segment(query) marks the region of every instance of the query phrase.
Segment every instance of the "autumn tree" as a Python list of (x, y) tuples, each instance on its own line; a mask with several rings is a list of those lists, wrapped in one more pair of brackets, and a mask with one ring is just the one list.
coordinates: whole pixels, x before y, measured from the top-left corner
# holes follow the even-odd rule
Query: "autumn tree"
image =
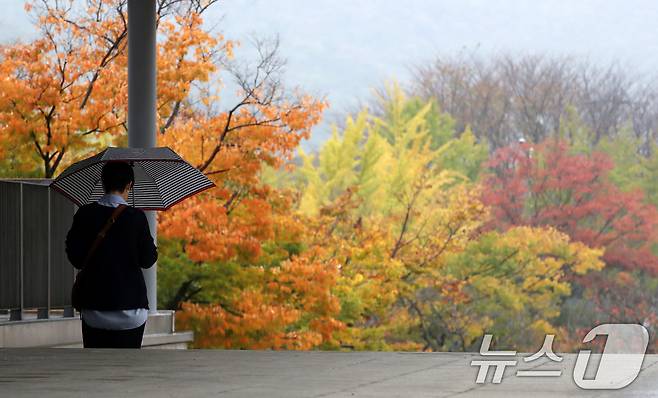
[(254, 267), (245, 271), (251, 280), (248, 286), (244, 286), (236, 295), (229, 305), (216, 302), (208, 304), (185, 302), (176, 319), (187, 328), (194, 330), (198, 335), (195, 339), (194, 346), (202, 348), (297, 349), (307, 350), (320, 346), (330, 348), (336, 346), (335, 333), (343, 328), (343, 324), (335, 318), (339, 311), (339, 303), (337, 298), (332, 292), (337, 276), (337, 268), (333, 263), (319, 260), (317, 251), (313, 250), (286, 260), (278, 266), (268, 269)]
[[(575, 315), (580, 321), (564, 319), (566, 323), (598, 322), (623, 319), (628, 322), (637, 322), (655, 326), (656, 313), (651, 285), (658, 271), (658, 259), (653, 250), (658, 229), (658, 213), (653, 205), (646, 202), (642, 190), (634, 189), (623, 191), (612, 182), (614, 166), (610, 158), (601, 152), (582, 153), (575, 151), (564, 142), (550, 139), (538, 145), (522, 144), (499, 149), (488, 162), (489, 173), (484, 182), (483, 202), (492, 207), (492, 227), (503, 231), (516, 226), (525, 225), (534, 227), (549, 226), (569, 235), (573, 240), (604, 250), (605, 272), (571, 279), (577, 284), (577, 293), (565, 308), (565, 312), (592, 303), (593, 307), (586, 311), (590, 316)], [(629, 288), (635, 285), (644, 285), (646, 290)]]
[[(601, 268), (600, 252), (570, 241), (567, 236), (553, 229), (522, 228), (500, 233), (481, 233), (489, 211), (480, 201), (478, 188), (465, 173), (473, 163), (461, 161), (478, 153), (478, 146), (466, 131), (460, 136), (452, 131), (432, 131), (427, 115), (432, 109), (431, 101), (419, 107), (407, 106), (403, 95), (388, 97), (401, 103), (386, 105), (392, 115), (374, 117), (365, 111), (346, 122), (342, 135), (336, 131), (314, 158), (306, 154), (299, 172), (302, 182), (299, 208), (309, 227), (305, 241), (311, 246), (331, 247), (324, 255), (339, 264), (340, 276), (335, 290), (341, 301), (340, 320), (348, 326), (340, 335), (342, 346), (360, 349), (470, 350), (485, 330), (503, 331), (518, 346), (529, 346), (539, 334), (551, 329), (559, 314), (560, 302), (570, 294), (570, 282), (563, 277), (566, 272), (581, 274)], [(437, 145), (436, 136), (446, 137)]]
[[(330, 341), (333, 330), (341, 326), (330, 318), (337, 308), (328, 286), (332, 284), (332, 264), (318, 261), (308, 252), (294, 258), (277, 250), (274, 256), (262, 247), (277, 240), (277, 233), (288, 226), (286, 198), (259, 182), (258, 173), (264, 165), (276, 166), (285, 160), (318, 120), (326, 103), (282, 84), (284, 63), (278, 52), (278, 40), (254, 39), (250, 44), (258, 55), (253, 61), (233, 59), (233, 43), (204, 24), (203, 14), (218, 1), (162, 0), (157, 2), (157, 88), (158, 144), (170, 146), (215, 181), (218, 187), (183, 203), (160, 217), (159, 241), (162, 250), (160, 282), (174, 293), (161, 292), (162, 302), (176, 309), (188, 301), (179, 319), (197, 331), (199, 346), (307, 348)], [(31, 2), (25, 7), (35, 18), (39, 34), (34, 41), (3, 45), (0, 66), (3, 72), (0, 99), (0, 134), (7, 156), (3, 163), (13, 175), (34, 174), (38, 163), (39, 175), (53, 178), (64, 166), (110, 144), (125, 145), (127, 92), (127, 1), (89, 0), (85, 2), (43, 0)], [(214, 315), (214, 322), (225, 322), (219, 332), (211, 323), (196, 322), (208, 311)], [(221, 91), (225, 79), (237, 89), (234, 96)]]
[[(258, 58), (250, 63), (230, 61), (223, 63), (222, 74), (211, 74), (208, 83), (200, 88), (203, 95), (200, 102), (182, 101), (176, 110), (178, 117), (159, 138), (159, 144), (171, 146), (216, 183), (216, 188), (186, 201), (160, 217), (162, 236), (184, 250), (184, 261), (193, 264), (181, 273), (172, 287), (176, 294), (168, 300), (173, 309), (182, 308), (179, 318), (182, 327), (193, 328), (199, 337), (195, 344), (200, 347), (218, 347), (307, 349), (321, 345), (332, 345), (334, 332), (343, 326), (334, 319), (338, 306), (331, 289), (336, 274), (333, 262), (320, 260), (311, 251), (301, 252), (292, 249), (301, 243), (291, 233), (300, 227), (290, 216), (290, 204), (284, 194), (262, 182), (259, 175), (264, 167), (278, 167), (290, 158), (302, 139), (309, 137), (311, 127), (319, 121), (325, 102), (284, 86), (284, 63), (279, 54), (278, 39), (253, 41)], [(237, 99), (227, 107), (220, 106), (216, 80), (227, 76), (237, 86)]]
[(654, 143), (649, 144), (647, 154), (642, 151), (643, 146), (642, 139), (635, 136), (632, 131), (626, 129), (616, 136), (611, 138), (603, 138), (595, 149), (606, 154), (613, 160), (614, 164), (609, 176), (611, 181), (622, 190), (627, 192), (639, 190), (643, 192), (646, 200), (655, 206), (658, 206), (658, 172), (658, 144)]
[(457, 137), (450, 116), (439, 112), (431, 101), (420, 105), (417, 98), (408, 98), (398, 85), (391, 85), (388, 92), (381, 99), (381, 108), (387, 110), (382, 116), (374, 116), (365, 109), (353, 118), (348, 116), (341, 135), (335, 127), (332, 135), (325, 143), (316, 157), (299, 152), (304, 165), (299, 169), (303, 192), (300, 209), (309, 214), (315, 213), (322, 205), (329, 204), (352, 186), (359, 186), (357, 194), (364, 201), (360, 209), (365, 215), (374, 212), (384, 214), (392, 209), (406, 185), (430, 164), (437, 170), (458, 180), (475, 180), (481, 166), (487, 155), (486, 146), (476, 142), (475, 137), (468, 129)]
[(588, 154), (569, 153), (569, 148), (564, 142), (549, 140), (538, 145), (524, 144), (507, 147), (495, 152), (488, 164), (491, 174), (485, 180), (484, 202), (492, 206), (495, 225), (505, 228), (512, 225), (553, 226), (575, 239), (590, 246), (606, 248), (605, 259), (608, 264), (631, 270), (642, 269), (654, 273), (658, 271), (658, 257), (652, 254), (651, 247), (658, 230), (658, 214), (654, 206), (645, 203), (642, 191), (623, 192), (608, 179), (613, 164), (610, 158), (599, 152)]
[[(4, 163), (14, 175), (36, 173), (35, 164), (39, 164), (39, 176), (52, 177), (66, 165), (111, 143), (121, 143), (126, 134), (127, 85), (127, 1), (88, 0), (84, 2), (43, 0), (26, 2), (26, 9), (36, 20), (38, 37), (30, 42), (9, 44), (1, 46), (0, 67), (3, 76), (0, 91), (0, 138), (7, 157)], [(203, 26), (201, 16), (216, 1), (178, 0), (161, 0), (157, 5), (158, 115), (161, 132), (169, 128), (180, 113), (181, 103), (189, 98), (194, 84), (208, 79), (221, 60), (231, 55), (232, 42), (224, 40), (221, 34), (210, 32)]]

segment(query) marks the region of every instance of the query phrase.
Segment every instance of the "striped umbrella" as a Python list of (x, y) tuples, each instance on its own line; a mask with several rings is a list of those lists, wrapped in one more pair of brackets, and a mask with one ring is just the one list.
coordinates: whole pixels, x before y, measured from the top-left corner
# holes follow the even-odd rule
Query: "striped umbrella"
[(51, 183), (51, 187), (61, 193), (79, 206), (96, 201), (104, 194), (101, 178), (102, 166), (109, 161), (125, 161), (132, 165), (135, 177), (135, 182), (128, 201), (135, 207), (145, 210), (166, 210), (181, 201), (206, 189), (213, 187), (214, 183), (197, 169), (184, 160), (169, 147), (147, 148), (123, 148), (109, 147), (100, 153), (71, 165)]

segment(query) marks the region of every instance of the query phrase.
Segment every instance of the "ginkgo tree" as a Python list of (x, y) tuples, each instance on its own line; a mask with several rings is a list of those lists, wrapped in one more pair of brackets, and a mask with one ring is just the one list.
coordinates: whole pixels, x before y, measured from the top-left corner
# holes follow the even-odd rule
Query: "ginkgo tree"
[(303, 164), (299, 171), (304, 182), (301, 210), (311, 215), (322, 205), (331, 202), (352, 185), (359, 185), (357, 195), (363, 199), (362, 212), (367, 213), (388, 211), (411, 180), (431, 166), (433, 173), (442, 173), (458, 181), (471, 181), (475, 179), (481, 165), (487, 157), (486, 145), (477, 142), (470, 130), (458, 133), (452, 129), (454, 125), (449, 116), (438, 111), (432, 101), (420, 105), (417, 99), (407, 98), (398, 85), (391, 85), (387, 97), (382, 98), (381, 108), (387, 110), (382, 116), (374, 116), (365, 110), (346, 120), (345, 127), (340, 135), (335, 127), (332, 135), (324, 144), (316, 159), (299, 150)]

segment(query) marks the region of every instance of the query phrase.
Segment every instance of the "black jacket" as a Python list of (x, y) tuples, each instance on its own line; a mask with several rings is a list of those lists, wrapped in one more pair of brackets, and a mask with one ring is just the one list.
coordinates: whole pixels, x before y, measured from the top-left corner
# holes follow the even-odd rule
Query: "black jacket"
[[(143, 308), (149, 308), (142, 268), (150, 268), (157, 259), (157, 250), (150, 232), (147, 220), (143, 211), (128, 206), (111, 227), (89, 262), (85, 277), (86, 284), (81, 287), (83, 308), (97, 310), (117, 310)], [(81, 269), (85, 258), (98, 233), (103, 227), (115, 209), (111, 207), (93, 203), (80, 207), (74, 216), (72, 225), (66, 237), (66, 252), (69, 260), (75, 268)]]

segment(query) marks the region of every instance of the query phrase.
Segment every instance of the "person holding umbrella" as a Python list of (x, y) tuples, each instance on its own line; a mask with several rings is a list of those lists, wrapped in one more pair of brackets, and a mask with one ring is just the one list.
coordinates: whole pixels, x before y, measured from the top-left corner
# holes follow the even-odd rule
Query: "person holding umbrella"
[(72, 306), (81, 313), (83, 344), (84, 348), (141, 348), (142, 340), (150, 306), (142, 270), (153, 266), (159, 256), (144, 210), (166, 210), (177, 203), (214, 185), (208, 178), (167, 147), (146, 149), (124, 148), (108, 148), (98, 154), (71, 165), (50, 185), (79, 206), (67, 235), (65, 244), (67, 256), (72, 265), (79, 270), (72, 291)]
[[(157, 252), (144, 211), (127, 206), (127, 199), (134, 182), (133, 169), (127, 162), (107, 162), (102, 170), (102, 183), (106, 193), (97, 202), (84, 205), (75, 213), (72, 226), (66, 237), (66, 252), (71, 263), (78, 269), (86, 268), (85, 283), (80, 292), (83, 347), (88, 348), (140, 348), (149, 309), (144, 279), (141, 269), (151, 268), (157, 259)], [(93, 254), (86, 258), (98, 234), (107, 224), (102, 243), (97, 244)]]

